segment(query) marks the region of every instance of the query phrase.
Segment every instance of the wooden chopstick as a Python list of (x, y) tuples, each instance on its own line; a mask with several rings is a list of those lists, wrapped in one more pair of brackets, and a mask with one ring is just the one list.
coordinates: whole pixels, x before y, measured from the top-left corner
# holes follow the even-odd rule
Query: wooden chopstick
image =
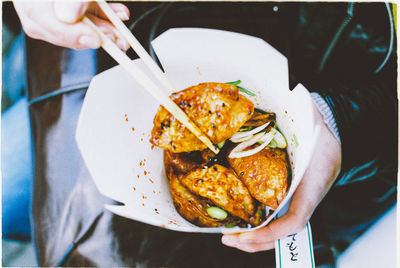
[(82, 21), (92, 27), (97, 33), (100, 36), (102, 44), (102, 48), (118, 63), (125, 68), (126, 71), (140, 84), (163, 106), (179, 121), (186, 127), (209, 148), (215, 153), (218, 154), (219, 150), (217, 146), (210, 141), (210, 140), (189, 118), (180, 108), (177, 104), (170, 99), (144, 72), (140, 70), (128, 56), (120, 50), (118, 46), (102, 33), (100, 29), (88, 18), (84, 17)]
[(131, 47), (143, 61), (144, 63), (150, 70), (160, 82), (169, 92), (170, 94), (176, 91), (172, 85), (167, 78), (165, 74), (154, 61), (152, 58), (143, 47), (140, 43), (126, 26), (110, 7), (104, 0), (96, 0), (97, 3), (101, 9), (123, 37), (127, 40)]

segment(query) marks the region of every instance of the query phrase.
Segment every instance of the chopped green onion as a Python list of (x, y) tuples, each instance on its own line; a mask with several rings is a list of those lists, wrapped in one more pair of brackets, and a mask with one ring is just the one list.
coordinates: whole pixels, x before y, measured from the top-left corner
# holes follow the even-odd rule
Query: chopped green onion
[[(273, 140), (275, 139), (271, 140), (271, 141), (268, 145), (269, 148), (276, 148), (277, 146), (276, 147), (276, 142)], [(265, 142), (261, 141), (256, 142), (259, 144), (263, 144)]]
[(275, 139), (273, 139), (268, 146), (268, 147), (273, 148), (279, 147), (277, 145), (277, 141), (276, 143)]
[(226, 211), (218, 207), (212, 206), (214, 207), (210, 207), (206, 210), (210, 217), (220, 220), (227, 218), (228, 214)]
[[(266, 132), (261, 132), (253, 136), (251, 139), (241, 143), (234, 148), (231, 152), (228, 157), (231, 158), (240, 158), (252, 155), (257, 153), (266, 147), (271, 141), (274, 137), (277, 131), (276, 129), (272, 128), (269, 132), (265, 133)], [(263, 143), (255, 148), (249, 150), (243, 151), (246, 148), (258, 142), (258, 141), (262, 141)]]
[(295, 143), (296, 149), (299, 145), (297, 138), (295, 134), (293, 134), (293, 138)]
[(238, 81), (228, 82), (225, 84), (230, 84), (236, 86), (239, 90), (240, 91), (247, 94), (251, 96), (255, 96), (257, 95), (252, 92), (244, 88), (239, 86), (239, 85), (241, 82), (241, 80), (236, 80)]
[(270, 123), (271, 122), (268, 122), (264, 124), (249, 131), (245, 131), (236, 133), (232, 136), (230, 140), (234, 142), (236, 142), (235, 140), (241, 139), (241, 138), (250, 136), (251, 137), (252, 135), (264, 130)]
[(286, 148), (287, 146), (287, 144), (285, 138), (280, 131), (277, 131), (276, 135), (275, 135), (273, 140), (275, 141), (276, 145), (276, 147), (281, 148)]
[(263, 212), (260, 208), (257, 212), (257, 215), (258, 213), (261, 219), (263, 216)]
[(239, 90), (240, 91), (247, 94), (251, 96), (256, 96), (256, 94), (242, 87), (238, 86), (237, 87)]
[(239, 130), (239, 132), (248, 131), (253, 129), (254, 127), (249, 126), (247, 127), (241, 127)]
[(217, 144), (217, 146), (221, 149), (224, 145), (226, 141), (227, 140), (223, 141)]
[(236, 223), (235, 222), (231, 222), (227, 224), (226, 223), (225, 228), (232, 228), (236, 226)]
[(241, 82), (241, 80), (237, 80), (232, 82), (228, 82), (225, 84), (230, 84), (236, 86), (238, 86)]

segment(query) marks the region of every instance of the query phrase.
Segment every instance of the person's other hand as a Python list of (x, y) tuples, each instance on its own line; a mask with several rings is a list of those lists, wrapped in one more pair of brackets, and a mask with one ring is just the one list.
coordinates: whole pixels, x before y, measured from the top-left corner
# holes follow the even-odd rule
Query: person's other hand
[[(76, 49), (97, 48), (101, 45), (99, 36), (92, 28), (81, 21), (82, 17), (86, 16), (90, 19), (101, 29), (103, 33), (109, 37), (123, 50), (127, 50), (129, 46), (125, 40), (118, 37), (116, 29), (111, 24), (95, 2), (57, 1), (34, 1), (14, 0), (14, 5), (24, 30), (29, 37), (46, 41), (59, 46)], [(128, 20), (130, 15), (129, 10), (125, 5), (117, 3), (111, 3), (110, 6), (120, 19), (124, 20)]]
[(274, 241), (299, 231), (303, 229), (309, 220), (313, 212), (331, 187), (339, 173), (341, 164), (341, 146), (324, 122), (322, 116), (316, 107), (314, 106), (315, 119), (321, 126), (320, 134), (309, 166), (301, 182), (293, 195), (288, 212), (283, 216), (273, 221), (265, 227), (249, 232), (234, 234), (225, 234), (222, 238), (222, 243), (231, 247), (235, 247), (240, 250), (248, 252), (255, 252), (269, 250), (274, 248)]

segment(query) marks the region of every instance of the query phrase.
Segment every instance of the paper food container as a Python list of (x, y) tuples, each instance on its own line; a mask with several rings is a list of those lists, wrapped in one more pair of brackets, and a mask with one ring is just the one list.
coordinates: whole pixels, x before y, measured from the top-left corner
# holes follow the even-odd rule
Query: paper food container
[[(148, 93), (119, 65), (94, 77), (87, 92), (81, 112), (77, 128), (76, 139), (84, 160), (97, 187), (102, 194), (124, 205), (106, 205), (107, 209), (121, 216), (152, 225), (182, 232), (226, 233), (252, 230), (266, 225), (289, 200), (300, 181), (309, 162), (317, 135), (313, 117), (312, 103), (309, 92), (300, 84), (290, 92), (288, 81), (288, 65), (285, 57), (263, 40), (251, 36), (219, 30), (191, 28), (169, 29), (152, 42), (154, 48), (168, 78), (175, 88), (180, 90), (202, 82), (225, 82), (242, 80), (241, 86), (257, 93), (256, 97), (248, 97), (254, 102), (256, 107), (275, 112), (277, 116), (277, 125), (287, 139), (289, 156), (292, 170), (292, 180), (286, 196), (278, 208), (262, 225), (255, 228), (207, 228), (195, 226), (180, 216), (175, 209), (169, 190), (169, 186), (163, 164), (163, 150), (150, 144), (149, 140), (154, 118), (159, 106), (155, 99)], [(146, 73), (150, 75), (141, 60), (134, 60), (135, 64)]]

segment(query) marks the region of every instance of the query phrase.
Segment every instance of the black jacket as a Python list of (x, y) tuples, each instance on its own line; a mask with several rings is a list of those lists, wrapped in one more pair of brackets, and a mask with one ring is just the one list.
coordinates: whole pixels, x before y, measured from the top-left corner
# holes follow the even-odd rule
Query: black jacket
[(293, 36), (293, 57), (289, 58), (292, 73), (298, 82), (304, 83), (309, 90), (318, 92), (324, 97), (334, 114), (342, 142), (343, 158), (342, 171), (338, 179), (340, 185), (372, 177), (378, 173), (390, 172), (392, 177), (386, 178), (395, 183), (397, 167), (397, 96), (396, 92), (397, 76), (397, 53), (395, 26), (393, 20), (391, 6), (383, 3), (323, 3), (304, 3), (299, 6), (299, 15)]

